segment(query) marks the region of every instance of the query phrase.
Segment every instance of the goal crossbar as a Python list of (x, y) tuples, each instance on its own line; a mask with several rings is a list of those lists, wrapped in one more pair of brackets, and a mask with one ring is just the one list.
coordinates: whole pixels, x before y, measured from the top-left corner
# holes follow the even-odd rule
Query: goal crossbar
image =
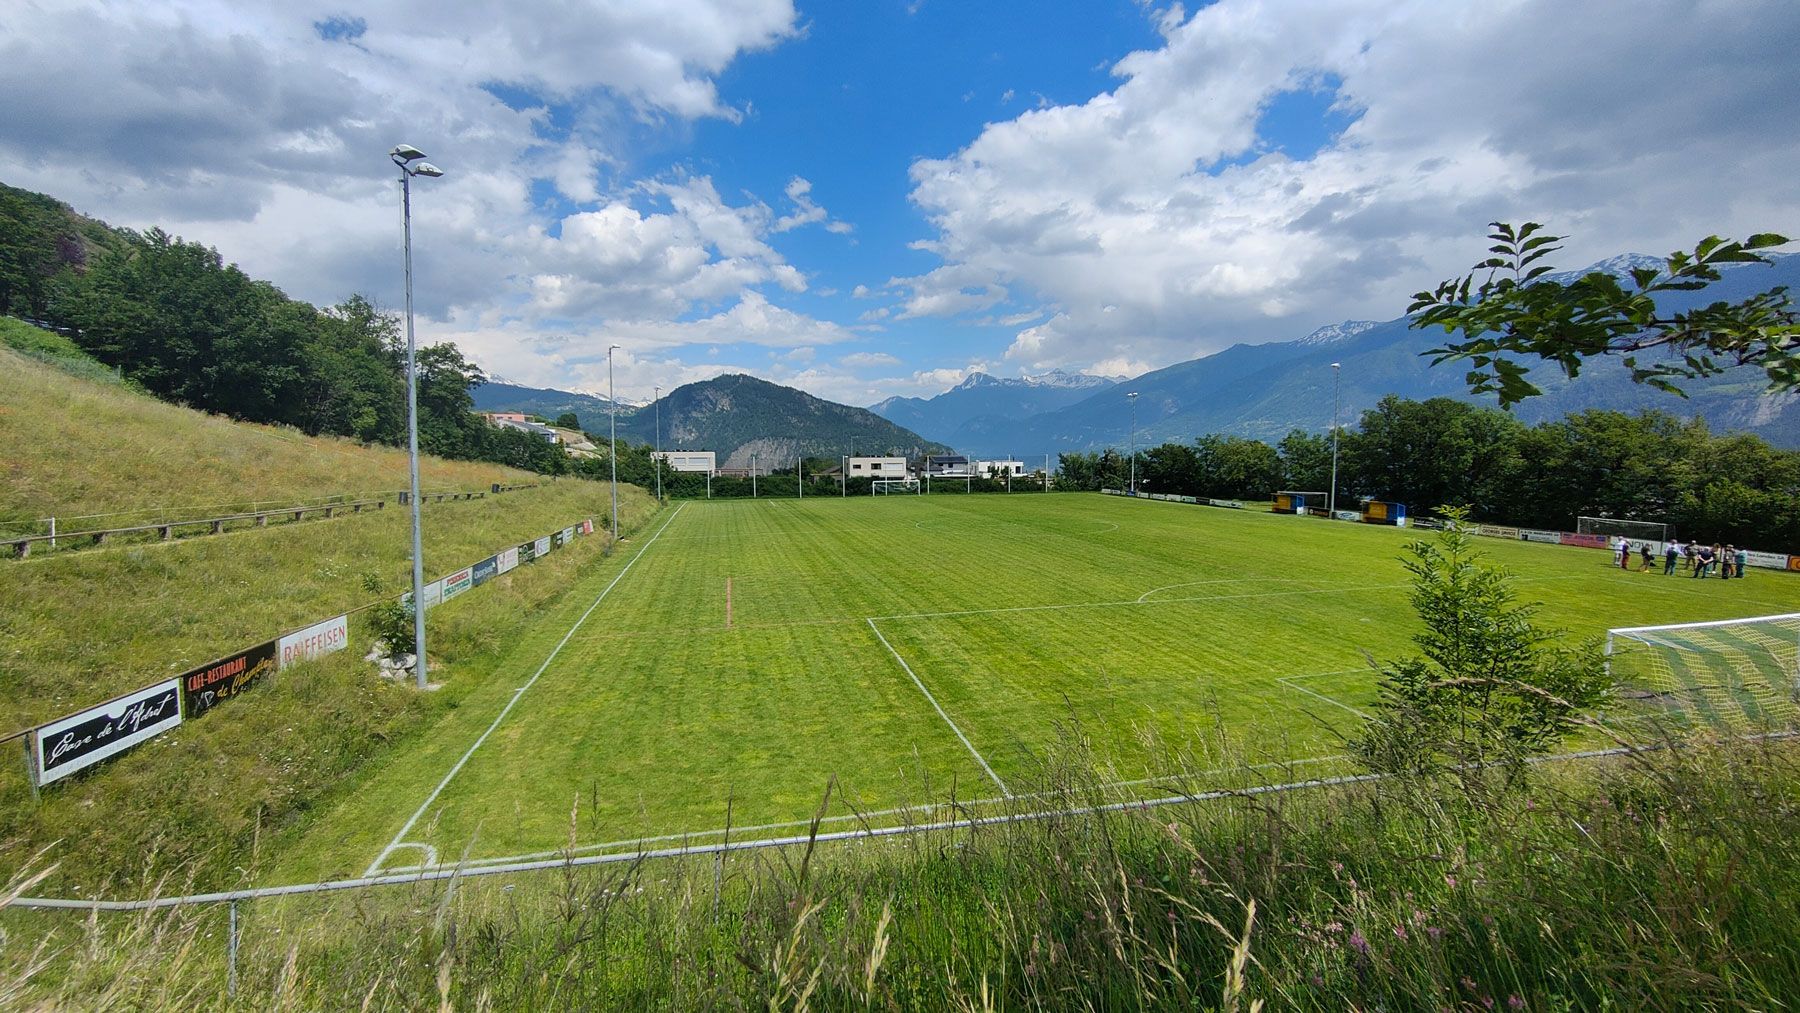
[(1785, 613), (1781, 614), (1721, 620), (1614, 628), (1608, 631), (1609, 639), (1613, 635), (1629, 636), (1634, 634), (1684, 629), (1695, 629), (1786, 620), (1800, 620), (1800, 613)]

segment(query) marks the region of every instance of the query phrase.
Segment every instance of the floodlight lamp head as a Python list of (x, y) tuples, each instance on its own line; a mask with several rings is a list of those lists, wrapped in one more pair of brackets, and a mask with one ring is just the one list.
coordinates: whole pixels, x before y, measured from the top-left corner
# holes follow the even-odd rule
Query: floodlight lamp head
[(408, 171), (413, 175), (434, 178), (444, 176), (443, 170), (428, 162), (420, 162), (417, 166), (408, 167)]
[(1337, 370), (1341, 368), (1341, 363), (1337, 362), (1331, 362), (1330, 365), (1332, 369)]
[(417, 148), (407, 144), (398, 144), (390, 152), (390, 157), (398, 164), (403, 165), (410, 162), (425, 158), (425, 154)]

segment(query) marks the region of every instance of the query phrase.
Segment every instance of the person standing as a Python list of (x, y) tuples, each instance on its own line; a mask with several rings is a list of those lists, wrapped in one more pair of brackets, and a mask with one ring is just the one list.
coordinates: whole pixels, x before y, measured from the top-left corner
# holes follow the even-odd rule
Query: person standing
[(1734, 568), (1736, 577), (1741, 580), (1745, 575), (1744, 569), (1747, 563), (1747, 549), (1741, 547), (1736, 549), (1734, 561)]
[(1654, 566), (1654, 560), (1653, 551), (1650, 543), (1647, 541), (1640, 544), (1640, 552), (1641, 562), (1637, 572), (1641, 573), (1651, 571)]
[(1705, 577), (1707, 568), (1711, 558), (1711, 550), (1704, 546), (1700, 546), (1697, 550), (1690, 546), (1690, 553), (1693, 557), (1691, 577), (1697, 579)]
[(1723, 547), (1716, 542), (1711, 548), (1711, 559), (1709, 565), (1709, 572), (1713, 575), (1718, 576), (1723, 562)]
[(1670, 575), (1674, 572), (1678, 557), (1681, 553), (1681, 547), (1678, 541), (1671, 540), (1665, 547), (1665, 558), (1664, 575)]
[(1619, 536), (1615, 549), (1616, 562), (1621, 570), (1628, 570), (1631, 546), (1629, 541), (1623, 536)]

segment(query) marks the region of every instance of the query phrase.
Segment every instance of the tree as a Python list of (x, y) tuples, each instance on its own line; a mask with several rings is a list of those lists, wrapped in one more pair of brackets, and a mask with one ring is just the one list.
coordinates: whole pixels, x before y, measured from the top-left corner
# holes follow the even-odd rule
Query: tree
[[(1332, 448), (1329, 434), (1309, 433), (1295, 428), (1282, 438), (1277, 447), (1281, 465), (1280, 487), (1291, 490), (1308, 491), (1323, 491), (1328, 489), (1331, 480), (1332, 460)], [(1340, 468), (1341, 484), (1354, 488), (1354, 482), (1342, 481), (1349, 478)]]
[[(1533, 222), (1520, 227), (1493, 222), (1491, 257), (1477, 264), (1465, 278), (1443, 281), (1435, 290), (1417, 293), (1409, 309), (1415, 328), (1441, 327), (1466, 339), (1427, 351), (1435, 363), (1465, 359), (1474, 366), (1465, 377), (1472, 393), (1496, 392), (1503, 408), (1543, 392), (1526, 378), (1531, 369), (1509, 357), (1524, 356), (1550, 361), (1573, 379), (1590, 357), (1620, 355), (1635, 381), (1681, 395), (1676, 380), (1711, 376), (1735, 365), (1760, 364), (1775, 390), (1800, 388), (1800, 317), (1782, 286), (1735, 303), (1717, 302), (1682, 313), (1659, 309), (1657, 294), (1701, 289), (1720, 278), (1720, 265), (1769, 262), (1755, 251), (1787, 244), (1786, 236), (1759, 232), (1740, 242), (1708, 236), (1690, 254), (1677, 250), (1666, 259), (1666, 269), (1633, 268), (1629, 288), (1611, 274), (1595, 271), (1565, 283), (1548, 276), (1552, 268), (1539, 262), (1557, 249), (1562, 237), (1539, 234), (1543, 226)], [(1653, 359), (1641, 363), (1636, 352), (1658, 352)], [(1478, 272), (1487, 274), (1476, 286)]]
[[(1381, 772), (1420, 776), (1454, 773), (1472, 788), (1484, 782), (1486, 769), (1498, 765), (1512, 778), (1528, 757), (1547, 753), (1609, 694), (1609, 682), (1598, 646), (1568, 647), (1557, 643), (1558, 632), (1535, 626), (1536, 605), (1519, 604), (1507, 572), (1484, 563), (1470, 536), (1452, 523), (1433, 540), (1411, 543), (1405, 565), (1412, 576), (1411, 602), (1426, 629), (1413, 637), (1421, 654), (1382, 668), (1374, 713), (1351, 745), (1352, 753), (1368, 767)], [(1453, 521), (1466, 520), (1466, 512), (1450, 507), (1442, 512)]]
[(572, 412), (565, 412), (558, 416), (555, 423), (555, 427), (580, 431), (581, 427), (578, 416)]
[(1197, 495), (1224, 498), (1268, 499), (1272, 496), (1281, 476), (1280, 459), (1275, 449), (1260, 441), (1231, 435), (1211, 434), (1197, 439), (1195, 456), (1198, 464)]

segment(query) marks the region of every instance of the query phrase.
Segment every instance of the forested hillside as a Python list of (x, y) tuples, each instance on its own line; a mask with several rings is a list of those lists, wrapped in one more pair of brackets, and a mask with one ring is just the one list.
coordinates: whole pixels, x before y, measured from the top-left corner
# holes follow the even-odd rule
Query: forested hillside
[[(402, 444), (406, 429), (404, 347), (398, 319), (358, 294), (324, 310), (288, 297), (272, 283), (251, 278), (211, 248), (162, 232), (111, 228), (43, 195), (0, 185), (0, 309), (60, 328), (83, 350), (143, 389), (165, 400), (246, 421), (292, 426), (310, 435), (340, 435), (371, 443)], [(525, 433), (496, 429), (473, 415), (469, 389), (484, 378), (453, 344), (434, 344), (418, 349), (421, 450), (441, 457), (492, 461), (554, 474), (568, 469), (563, 452)]]

